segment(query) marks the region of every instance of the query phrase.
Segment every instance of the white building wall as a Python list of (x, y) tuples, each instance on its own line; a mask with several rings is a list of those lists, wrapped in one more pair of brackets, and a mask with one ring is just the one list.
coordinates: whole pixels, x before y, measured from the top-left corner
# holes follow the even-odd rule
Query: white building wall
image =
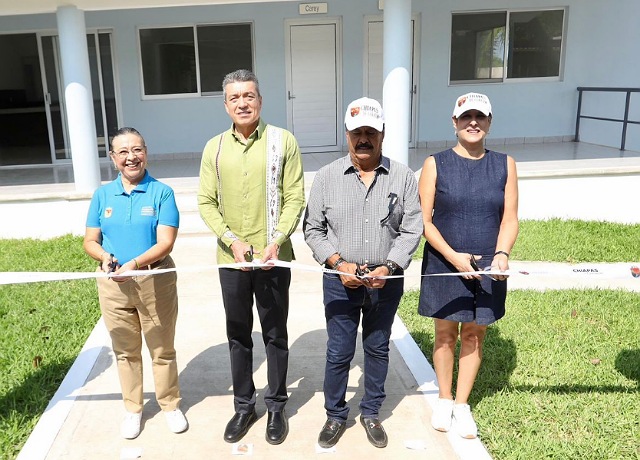
[[(640, 14), (640, 4), (635, 0), (617, 0), (610, 2), (595, 0), (572, 0), (561, 3), (551, 0), (512, 0), (508, 2), (489, 0), (482, 1), (466, 0), (443, 2), (431, 0), (423, 10), (421, 67), (420, 140), (437, 141), (445, 134), (447, 139), (453, 139), (450, 118), (453, 102), (457, 96), (469, 91), (482, 92), (490, 96), (495, 112), (490, 138), (509, 138), (539, 140), (548, 137), (572, 135), (574, 131), (579, 86), (640, 86), (640, 67), (632, 65), (634, 53), (632, 43), (637, 43), (640, 38), (640, 29), (635, 25)], [(559, 81), (533, 82), (529, 81), (466, 85), (448, 85), (451, 23), (451, 12), (511, 9), (527, 9), (564, 6), (568, 5), (568, 19), (565, 43), (565, 61), (563, 79)], [(621, 125), (616, 126), (616, 134), (606, 133), (606, 123), (597, 128), (607, 135), (594, 136), (590, 125), (581, 130), (581, 140), (618, 147)], [(614, 113), (621, 118), (624, 105), (611, 99), (607, 104), (599, 100), (592, 103), (598, 116)], [(640, 95), (635, 96), (636, 119), (640, 121)], [(629, 143), (626, 148), (640, 150), (640, 142)], [(419, 2), (414, 2), (414, 9)]]
[[(636, 0), (566, 0), (561, 5), (554, 0), (450, 0), (412, 0), (413, 13), (421, 19), (418, 125), (418, 147), (454, 139), (450, 119), (453, 102), (458, 95), (468, 91), (484, 92), (491, 98), (495, 113), (490, 139), (497, 143), (569, 139), (574, 133), (578, 86), (640, 86), (640, 67), (634, 65), (640, 33), (636, 23), (640, 13), (640, 3)], [(116, 73), (119, 87), (122, 124), (137, 127), (145, 136), (152, 154), (199, 154), (208, 139), (229, 126), (229, 120), (223, 108), (221, 96), (142, 100), (139, 52), (136, 28), (142, 26), (179, 25), (212, 22), (253, 21), (255, 37), (255, 70), (260, 80), (264, 101), (263, 116), (269, 122), (286, 127), (286, 101), (284, 41), (284, 20), (288, 18), (302, 19), (296, 2), (281, 2), (86, 12), (87, 27), (113, 29)], [(452, 11), (467, 11), (555, 7), (568, 5), (568, 19), (564, 73), (562, 81), (515, 82), (469, 85), (448, 85)], [(378, 0), (328, 0), (328, 17), (342, 17), (342, 77), (343, 107), (363, 93), (364, 16), (379, 15)], [(56, 30), (55, 14), (0, 16), (0, 30), (4, 33)], [(621, 126), (609, 126), (605, 123), (582, 121), (581, 140), (617, 147)], [(622, 116), (623, 105), (617, 96), (584, 101), (585, 111), (595, 109), (594, 115)], [(627, 149), (640, 150), (640, 125), (629, 127)], [(640, 95), (634, 95), (632, 107), (632, 119), (640, 120)], [(319, 19), (324, 15), (312, 15), (309, 19)]]

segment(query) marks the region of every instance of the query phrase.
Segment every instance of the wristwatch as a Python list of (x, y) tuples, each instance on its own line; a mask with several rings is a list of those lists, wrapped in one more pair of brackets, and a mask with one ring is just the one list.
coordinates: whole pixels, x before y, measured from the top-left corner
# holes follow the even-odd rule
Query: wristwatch
[(399, 265), (393, 261), (392, 260), (388, 260), (385, 262), (385, 266), (388, 268), (389, 274), (388, 276), (390, 276), (394, 274), (395, 272), (399, 267)]

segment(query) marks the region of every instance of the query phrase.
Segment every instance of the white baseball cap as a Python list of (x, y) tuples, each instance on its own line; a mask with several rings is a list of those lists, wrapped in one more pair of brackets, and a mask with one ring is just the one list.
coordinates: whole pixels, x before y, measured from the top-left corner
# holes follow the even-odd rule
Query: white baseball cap
[(477, 110), (488, 116), (492, 114), (492, 108), (489, 99), (486, 95), (478, 93), (468, 93), (459, 97), (456, 101), (453, 112), (453, 117), (457, 118), (465, 112), (471, 110)]
[(345, 121), (346, 129), (350, 131), (363, 126), (367, 126), (372, 127), (381, 133), (384, 128), (384, 119), (382, 107), (379, 102), (373, 99), (365, 97), (362, 97), (350, 103), (346, 110)]

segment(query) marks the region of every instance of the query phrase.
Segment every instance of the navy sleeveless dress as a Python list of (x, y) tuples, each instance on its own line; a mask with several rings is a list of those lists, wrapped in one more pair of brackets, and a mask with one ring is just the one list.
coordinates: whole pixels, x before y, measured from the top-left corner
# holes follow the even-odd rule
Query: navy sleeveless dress
[[(489, 150), (478, 160), (463, 158), (450, 149), (434, 155), (437, 173), (433, 218), (433, 223), (440, 232), (447, 243), (457, 252), (464, 252), (483, 256), (477, 263), (481, 269), (491, 264), (496, 248), (496, 244), (504, 209), (504, 194), (507, 177), (507, 155)], [(480, 325), (489, 325), (504, 316), (507, 285), (505, 281), (494, 281), (483, 275), (481, 280), (467, 280), (460, 277), (446, 276), (436, 277), (422, 277), (418, 312), (422, 315), (459, 322), (475, 322)], [(457, 272), (456, 268), (426, 242), (424, 249), (422, 269), (422, 274)]]

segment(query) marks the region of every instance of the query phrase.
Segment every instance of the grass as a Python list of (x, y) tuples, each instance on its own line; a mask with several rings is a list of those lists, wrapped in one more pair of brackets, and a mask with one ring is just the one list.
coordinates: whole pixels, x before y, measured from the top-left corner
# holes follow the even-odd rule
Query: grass
[[(520, 222), (520, 231), (515, 245), (511, 253), (511, 259), (522, 261), (540, 261), (576, 263), (597, 261), (606, 262), (617, 262), (640, 261), (640, 245), (637, 240), (640, 234), (640, 224), (633, 225), (593, 221), (551, 219), (540, 221), (525, 220)], [(414, 259), (421, 259), (423, 254), (424, 238), (414, 255)]]
[[(565, 291), (513, 291), (508, 294), (506, 316), (489, 328), (485, 343), (483, 363), (470, 399), (482, 441), (495, 460), (538, 459), (576, 459), (587, 460), (640, 458), (640, 428), (638, 422), (640, 411), (640, 353), (638, 338), (640, 334), (640, 294), (609, 290), (569, 290)], [(431, 360), (433, 345), (433, 323), (431, 319), (419, 316), (416, 311), (419, 293), (415, 291), (405, 294), (400, 307), (399, 314), (424, 354)]]
[[(10, 459), (16, 456), (68, 371), (100, 316), (95, 280), (77, 280), (0, 286), (0, 329), (2, 333), (0, 341), (0, 458)], [(0, 240), (0, 271), (94, 271), (95, 263), (86, 256), (82, 249), (82, 238), (66, 236), (46, 241), (30, 240)]]
[[(638, 415), (640, 411), (640, 293), (606, 290), (569, 290), (565, 291), (513, 291), (508, 294), (506, 316), (489, 328), (485, 343), (483, 363), (470, 399), (483, 443), (495, 460), (562, 459), (640, 459)], [(519, 236), (510, 256), (515, 260), (565, 262), (640, 262), (639, 225), (552, 219), (544, 221), (521, 221)], [(433, 349), (433, 320), (417, 314), (419, 292), (405, 293), (398, 313), (430, 363)], [(422, 258), (422, 246), (413, 257)]]

